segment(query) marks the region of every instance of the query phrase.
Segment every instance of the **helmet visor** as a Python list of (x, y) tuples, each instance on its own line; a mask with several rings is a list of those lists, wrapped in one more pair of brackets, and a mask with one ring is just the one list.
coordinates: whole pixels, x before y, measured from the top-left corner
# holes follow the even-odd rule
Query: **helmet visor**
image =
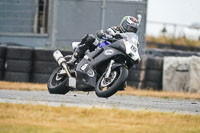
[(137, 32), (137, 28), (129, 25), (128, 27), (127, 25), (127, 31), (130, 32), (136, 33)]

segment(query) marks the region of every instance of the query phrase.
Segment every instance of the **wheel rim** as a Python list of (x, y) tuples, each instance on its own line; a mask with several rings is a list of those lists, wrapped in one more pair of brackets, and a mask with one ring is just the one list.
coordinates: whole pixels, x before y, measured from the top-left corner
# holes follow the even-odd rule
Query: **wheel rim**
[(108, 86), (109, 85), (113, 82), (117, 75), (117, 73), (118, 72), (115, 71), (111, 72), (110, 76), (107, 78), (104, 77), (101, 82), (101, 86), (104, 87)]
[(111, 72), (110, 76), (107, 78), (103, 77), (100, 83), (100, 89), (101, 91), (105, 91), (109, 89), (109, 87), (113, 84), (113, 80), (114, 82), (117, 76), (117, 72), (116, 71), (112, 71), (114, 72)]
[(56, 77), (56, 81), (58, 81), (58, 82), (64, 77), (57, 74)]
[(64, 75), (59, 75), (58, 73), (59, 73), (61, 69), (62, 68), (58, 69), (57, 73), (56, 72), (52, 79), (52, 83), (51, 81), (52, 86), (57, 86), (61, 84), (66, 78), (68, 76)]
[(64, 71), (62, 69), (60, 70), (56, 73), (56, 81), (60, 81), (63, 77), (64, 79), (64, 76), (61, 71)]

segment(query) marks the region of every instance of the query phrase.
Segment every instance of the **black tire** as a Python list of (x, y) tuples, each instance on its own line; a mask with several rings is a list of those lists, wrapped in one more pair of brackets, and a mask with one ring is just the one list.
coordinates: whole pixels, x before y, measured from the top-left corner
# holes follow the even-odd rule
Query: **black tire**
[(53, 50), (43, 49), (39, 48), (41, 49), (35, 49), (34, 52), (33, 56), (35, 61), (55, 61), (53, 57), (53, 53), (54, 51)]
[(151, 81), (152, 82), (159, 83), (159, 85), (162, 81), (162, 71), (158, 70), (153, 70), (147, 69), (146, 72), (146, 81)]
[(32, 69), (32, 61), (26, 60), (6, 60), (6, 66), (5, 64), (6, 68), (5, 67), (6, 71), (11, 72), (19, 72), (30, 73)]
[(30, 79), (30, 75), (28, 73), (14, 72), (5, 72), (4, 77), (5, 80), (8, 81), (23, 82), (29, 82), (30, 81), (29, 77)]
[(0, 71), (3, 71), (5, 68), (5, 63), (4, 59), (1, 59), (0, 57)]
[(38, 61), (35, 61), (33, 65), (33, 72), (36, 73), (40, 73), (51, 74), (52, 72), (58, 65), (55, 61), (53, 62)]
[[(35, 49), (34, 52), (33, 57), (34, 55), (34, 60), (37, 61), (52, 61), (52, 62), (56, 60), (53, 58), (53, 54), (54, 50), (48, 49), (50, 50), (46, 49), (40, 49), (42, 48), (38, 49)], [(62, 51), (60, 52), (64, 55), (62, 56), (71, 55), (72, 53), (72, 51)]]
[(32, 76), (32, 80), (30, 80), (34, 83), (47, 83), (50, 76), (50, 74), (40, 74), (34, 73)]
[(0, 71), (0, 80), (3, 80), (3, 71)]
[(52, 94), (67, 94), (65, 93), (69, 92), (70, 88), (66, 87), (66, 83), (68, 82), (68, 78), (67, 76), (63, 78), (64, 79), (60, 81), (62, 82), (57, 83), (59, 82), (55, 81), (55, 78), (58, 71), (62, 69), (61, 68), (59, 65), (53, 72), (50, 77), (48, 81), (48, 91)]
[(135, 81), (128, 81), (127, 85), (128, 83), (128, 86), (134, 87), (138, 89), (144, 89), (145, 87), (145, 82)]
[(145, 83), (146, 87), (146, 89), (160, 90), (162, 90), (162, 85), (157, 83), (148, 81), (148, 82)]
[(155, 69), (162, 70), (163, 64), (163, 58), (157, 57), (149, 57), (147, 61), (147, 69)]
[(11, 47), (7, 47), (7, 50), (6, 59), (21, 60), (32, 60), (33, 50), (33, 48), (28, 47), (24, 47), (10, 46)]
[(147, 57), (146, 56), (142, 56), (141, 59), (140, 63), (137, 64), (136, 67), (137, 70), (145, 70), (147, 65)]
[(145, 71), (143, 70), (133, 70), (129, 72), (128, 81), (144, 81), (145, 79)]
[(0, 46), (0, 58), (5, 58), (6, 52), (6, 47), (4, 46)]
[(102, 75), (99, 79), (97, 83), (97, 85), (95, 89), (95, 92), (98, 97), (106, 98), (111, 96), (117, 92), (120, 88), (120, 87), (126, 80), (128, 76), (128, 70), (124, 67), (120, 67), (116, 68), (115, 70), (112, 70), (117, 72), (117, 75), (110, 85), (108, 85), (108, 89), (104, 91), (102, 91), (102, 89), (101, 85), (102, 79), (103, 79), (105, 74)]

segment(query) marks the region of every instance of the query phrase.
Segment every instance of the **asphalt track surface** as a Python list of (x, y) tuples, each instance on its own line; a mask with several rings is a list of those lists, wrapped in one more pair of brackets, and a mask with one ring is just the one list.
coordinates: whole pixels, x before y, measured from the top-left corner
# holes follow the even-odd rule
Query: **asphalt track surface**
[(94, 107), (111, 108), (115, 108), (133, 110), (150, 110), (162, 112), (171, 112), (187, 114), (200, 114), (200, 100), (187, 100), (171, 99), (167, 99), (148, 97), (129, 96), (127, 95), (115, 95), (107, 99), (103, 98), (98, 98), (93, 91), (88, 94), (83, 92), (70, 92), (65, 95), (57, 95), (49, 94), (48, 91), (30, 91), (8, 90), (0, 90), (0, 103), (10, 103), (31, 104), (39, 104), (51, 106), (69, 106), (88, 107), (86, 108)]

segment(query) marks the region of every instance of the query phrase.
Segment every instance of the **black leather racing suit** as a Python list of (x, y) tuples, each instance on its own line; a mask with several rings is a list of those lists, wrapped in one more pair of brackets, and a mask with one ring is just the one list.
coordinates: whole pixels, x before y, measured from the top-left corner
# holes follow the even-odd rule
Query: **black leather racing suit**
[(91, 34), (87, 34), (82, 38), (81, 42), (74, 52), (74, 56), (78, 58), (83, 58), (85, 54), (85, 53), (88, 49), (90, 52), (94, 50), (96, 50), (94, 49), (98, 46), (99, 42), (98, 39), (102, 39), (104, 37), (109, 38), (122, 39), (116, 36), (116, 35), (122, 32), (120, 30), (118, 27), (114, 26), (110, 28), (109, 27), (106, 31), (100, 30), (96, 32), (97, 38), (93, 35)]

